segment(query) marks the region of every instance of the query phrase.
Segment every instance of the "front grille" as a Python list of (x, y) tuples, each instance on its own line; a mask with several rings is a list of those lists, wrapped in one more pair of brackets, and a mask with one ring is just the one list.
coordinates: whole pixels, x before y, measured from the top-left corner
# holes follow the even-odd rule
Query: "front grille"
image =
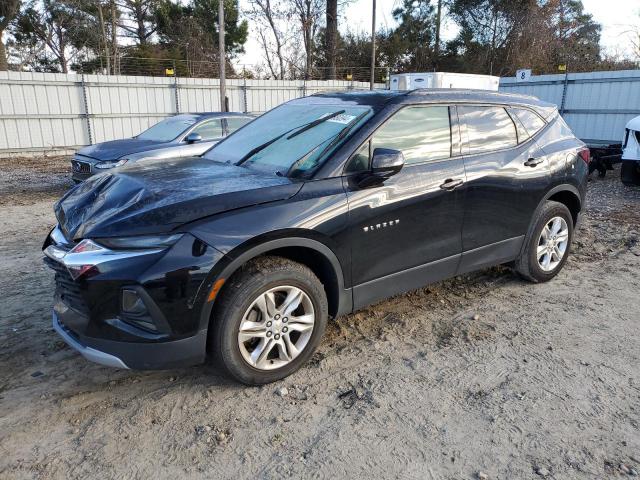
[(45, 257), (45, 261), (48, 266), (54, 270), (55, 274), (56, 292), (56, 297), (61, 299), (68, 307), (83, 315), (88, 315), (89, 311), (81, 292), (79, 284), (73, 280), (66, 268), (60, 263)]
[(73, 170), (75, 173), (79, 173), (86, 174), (91, 173), (91, 165), (88, 163), (79, 161), (74, 159), (72, 162), (72, 166)]

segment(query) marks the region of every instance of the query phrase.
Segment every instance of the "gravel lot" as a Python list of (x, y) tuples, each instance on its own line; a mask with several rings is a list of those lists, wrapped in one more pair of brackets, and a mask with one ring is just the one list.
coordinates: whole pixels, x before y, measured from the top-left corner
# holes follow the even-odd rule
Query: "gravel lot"
[(309, 364), (285, 381), (259, 388), (243, 387), (224, 380), (212, 366), (152, 373), (113, 370), (89, 363), (60, 341), (49, 325), (53, 290), (52, 275), (41, 261), (40, 245), (53, 222), (52, 203), (71, 184), (65, 158), (42, 160), (0, 160), (0, 345), (0, 478), (272, 478), (286, 476), (297, 478), (384, 478), (437, 479), (622, 478), (640, 471), (640, 346), (637, 335), (640, 317), (640, 189), (622, 186), (618, 170), (590, 183), (587, 214), (576, 238), (573, 254), (560, 276), (548, 284), (536, 285), (523, 282), (506, 268), (496, 268), (442, 282), (338, 319), (330, 325), (322, 345)]

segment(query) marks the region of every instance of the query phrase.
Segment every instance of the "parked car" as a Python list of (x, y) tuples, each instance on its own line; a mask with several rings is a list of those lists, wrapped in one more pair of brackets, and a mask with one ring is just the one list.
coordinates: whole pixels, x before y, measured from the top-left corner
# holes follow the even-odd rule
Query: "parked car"
[(248, 384), (264, 384), (290, 375), (309, 359), (322, 337), (328, 318), (352, 312), (374, 302), (445, 278), (507, 262), (525, 278), (538, 283), (552, 279), (564, 266), (586, 193), (589, 151), (572, 133), (553, 106), (532, 97), (481, 91), (426, 90), (409, 92), (327, 93), (290, 101), (261, 116), (209, 150), (203, 157), (141, 162), (88, 180), (68, 192), (54, 207), (58, 223), (44, 243), (45, 260), (55, 271), (57, 288), (53, 317), (54, 329), (86, 358), (105, 365), (137, 369), (167, 368), (201, 363), (210, 354), (234, 378)]
[(624, 138), (621, 171), (621, 178), (622, 182), (628, 185), (640, 185), (640, 115), (627, 123), (625, 130), (625, 136)]
[(72, 167), (72, 177), (74, 181), (80, 182), (97, 173), (142, 159), (163, 159), (181, 157), (197, 156), (202, 154), (217, 142), (253, 119), (250, 115), (238, 113), (215, 113), (193, 113), (176, 115), (163, 120), (136, 136), (131, 138), (110, 141), (84, 147), (77, 152), (71, 161)]

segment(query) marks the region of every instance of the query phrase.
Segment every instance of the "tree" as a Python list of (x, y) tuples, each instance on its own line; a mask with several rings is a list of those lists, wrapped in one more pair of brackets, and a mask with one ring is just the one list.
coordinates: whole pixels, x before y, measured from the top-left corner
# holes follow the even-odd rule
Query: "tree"
[(13, 35), (16, 45), (25, 45), (37, 53), (30, 63), (32, 67), (36, 70), (69, 72), (71, 62), (81, 51), (89, 45), (96, 45), (97, 31), (96, 26), (92, 21), (92, 17), (82, 10), (82, 0), (42, 0), (42, 2), (31, 0), (17, 17)]
[(327, 78), (332, 79), (336, 79), (336, 59), (337, 51), (338, 29), (338, 0), (326, 0), (326, 18), (325, 41), (325, 46), (327, 53), (327, 58), (328, 74)]
[(401, 7), (397, 8), (393, 11), (393, 17), (399, 24), (392, 34), (398, 57), (397, 68), (413, 71), (421, 71), (428, 70), (433, 66), (434, 56), (433, 40), (435, 28), (434, 8), (428, 0), (404, 0)]
[(293, 7), (293, 13), (298, 19), (305, 49), (305, 78), (310, 78), (313, 62), (313, 51), (314, 39), (318, 24), (318, 20), (321, 14), (322, 5), (320, 0), (291, 0)]
[(126, 36), (135, 40), (138, 45), (146, 45), (149, 41), (151, 36), (155, 33), (157, 26), (155, 23), (155, 12), (159, 4), (159, 0), (120, 0), (117, 4), (120, 11), (124, 13), (117, 25), (124, 31)]
[[(218, 26), (218, 0), (192, 0), (187, 3), (176, 3), (170, 0), (160, 0), (155, 10), (156, 30), (162, 45), (173, 47), (182, 47), (192, 44), (201, 51), (192, 51), (197, 57), (209, 57), (218, 55), (215, 51), (207, 54), (206, 49), (217, 50)], [(239, 21), (238, 0), (223, 0), (225, 4), (225, 41), (227, 54), (234, 56), (243, 52), (248, 33), (248, 25), (246, 20)]]
[(528, 16), (532, 13), (532, 8), (537, 6), (536, 0), (454, 0), (449, 12), (461, 28), (460, 33), (455, 42), (465, 63), (471, 67), (471, 71), (477, 73), (500, 74), (504, 66), (505, 52), (509, 50), (508, 43), (523, 30), (518, 30), (526, 21)]
[(434, 70), (437, 70), (437, 67), (440, 54), (440, 37), (442, 21), (442, 16), (443, 0), (437, 0), (436, 14), (435, 25), (435, 32), (434, 51), (433, 58), (434, 56), (433, 65)]
[(259, 41), (262, 48), (266, 63), (273, 78), (280, 79), (284, 79), (286, 72), (285, 45), (287, 41), (287, 27), (289, 14), (283, 3), (278, 0), (249, 0), (251, 8), (249, 12), (250, 18), (256, 22)]
[[(156, 31), (159, 41), (158, 45), (139, 46), (136, 51), (146, 56), (163, 56), (176, 59), (185, 59), (188, 63), (189, 73), (215, 75), (217, 70), (211, 66), (218, 63), (218, 0), (192, 0), (187, 3), (179, 3), (169, 0), (160, 0), (155, 11)], [(224, 0), (225, 16), (225, 40), (227, 57), (232, 58), (243, 52), (248, 33), (248, 24), (246, 20), (239, 21), (238, 0)]]
[(20, 8), (21, 0), (2, 0), (0, 3), (0, 71), (8, 69), (7, 55), (5, 45), (2, 38), (5, 31), (18, 13)]
[(550, 10), (547, 15), (550, 20), (551, 37), (553, 41), (553, 47), (550, 51), (550, 59), (551, 65), (566, 64), (571, 65), (572, 70), (588, 71), (596, 68), (600, 60), (600, 38), (601, 26), (595, 22), (590, 14), (586, 14), (581, 0), (551, 0), (542, 8)]

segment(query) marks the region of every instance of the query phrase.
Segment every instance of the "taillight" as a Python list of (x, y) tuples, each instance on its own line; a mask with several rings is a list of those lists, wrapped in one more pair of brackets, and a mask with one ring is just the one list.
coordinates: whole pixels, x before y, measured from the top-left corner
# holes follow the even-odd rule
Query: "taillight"
[(578, 156), (588, 165), (590, 162), (590, 150), (587, 148), (583, 148), (578, 151)]

